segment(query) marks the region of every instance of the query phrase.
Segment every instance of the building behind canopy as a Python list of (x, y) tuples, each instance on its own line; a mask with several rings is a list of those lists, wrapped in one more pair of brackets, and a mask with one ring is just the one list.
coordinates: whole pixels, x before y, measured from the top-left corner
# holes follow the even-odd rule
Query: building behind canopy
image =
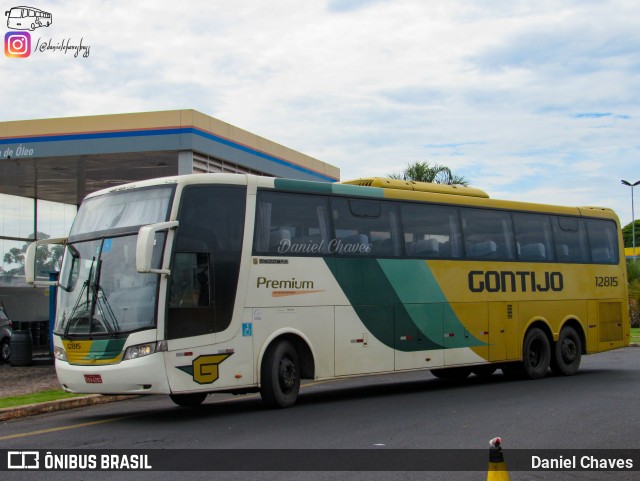
[[(35, 238), (64, 237), (68, 234), (78, 206), (87, 194), (108, 187), (149, 178), (196, 173), (219, 172), (248, 173), (268, 176), (331, 182), (339, 180), (340, 173), (338, 168), (194, 110), (169, 111), (0, 122), (0, 299), (15, 322), (47, 321), (49, 314), (48, 289), (28, 287), (24, 282), (23, 259), (25, 246)], [(50, 256), (43, 261), (53, 270), (59, 267), (59, 252), (50, 248)]]

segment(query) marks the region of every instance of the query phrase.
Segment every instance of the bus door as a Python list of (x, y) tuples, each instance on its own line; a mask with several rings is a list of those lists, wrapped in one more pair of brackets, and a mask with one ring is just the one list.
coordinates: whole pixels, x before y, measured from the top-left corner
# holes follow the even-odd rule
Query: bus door
[[(250, 338), (233, 335), (231, 323), (238, 281), (244, 225), (246, 189), (240, 186), (202, 185), (192, 185), (184, 188), (178, 218), (179, 224), (174, 241), (167, 298), (165, 333), (168, 349), (164, 356), (170, 388), (175, 393), (237, 383), (236, 378), (248, 383), (253, 382), (252, 370), (244, 367), (247, 372), (240, 372), (235, 364), (240, 364), (243, 356), (251, 355), (252, 349), (235, 343), (234, 337), (250, 342)], [(241, 355), (237, 355), (236, 350), (242, 351)]]

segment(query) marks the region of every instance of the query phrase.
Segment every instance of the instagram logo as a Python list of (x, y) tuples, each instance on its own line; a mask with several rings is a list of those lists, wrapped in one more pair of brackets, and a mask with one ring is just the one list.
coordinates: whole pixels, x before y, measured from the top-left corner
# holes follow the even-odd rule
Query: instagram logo
[(24, 58), (29, 56), (31, 51), (31, 37), (29, 33), (20, 31), (22, 32), (6, 32), (4, 46), (6, 56), (12, 58)]

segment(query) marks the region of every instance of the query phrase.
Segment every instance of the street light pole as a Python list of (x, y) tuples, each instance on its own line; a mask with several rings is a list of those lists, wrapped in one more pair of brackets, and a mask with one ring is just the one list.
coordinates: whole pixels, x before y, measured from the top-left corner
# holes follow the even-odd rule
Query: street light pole
[(634, 197), (633, 188), (640, 184), (640, 180), (635, 182), (633, 184), (625, 180), (621, 180), (622, 184), (631, 187), (632, 216), (632, 234), (633, 258), (635, 259), (636, 255), (635, 232), (635, 225), (634, 202)]

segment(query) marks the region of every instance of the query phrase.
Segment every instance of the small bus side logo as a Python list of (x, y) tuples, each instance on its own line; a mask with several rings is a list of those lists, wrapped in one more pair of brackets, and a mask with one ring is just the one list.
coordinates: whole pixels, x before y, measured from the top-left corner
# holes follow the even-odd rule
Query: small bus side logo
[(7, 27), (16, 30), (28, 30), (32, 31), (40, 27), (48, 27), (52, 22), (52, 14), (30, 6), (20, 6), (14, 7), (4, 13), (7, 18)]

